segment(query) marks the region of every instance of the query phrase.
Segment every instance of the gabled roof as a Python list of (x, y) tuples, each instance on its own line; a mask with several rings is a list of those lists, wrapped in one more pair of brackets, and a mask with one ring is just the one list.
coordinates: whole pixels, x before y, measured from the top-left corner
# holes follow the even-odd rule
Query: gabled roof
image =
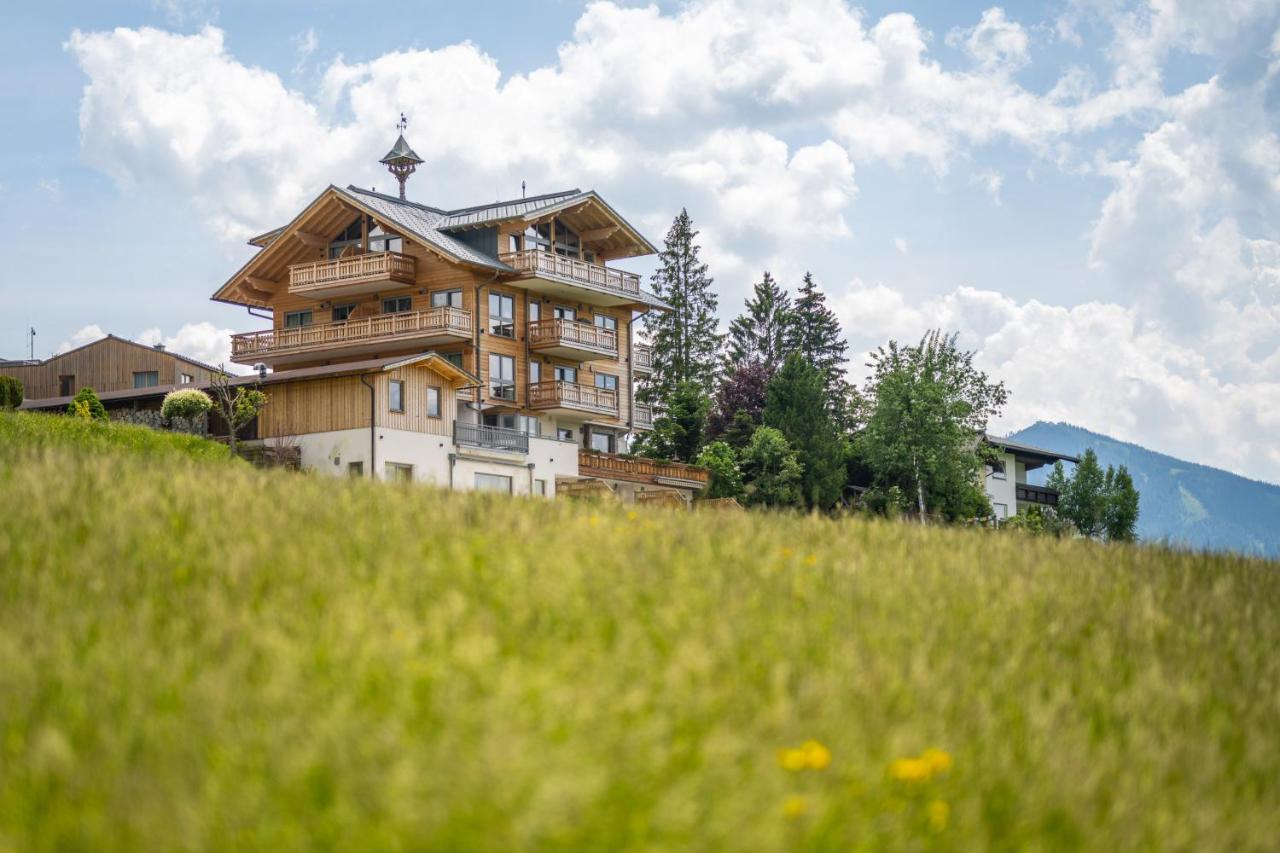
[(129, 345), (153, 353), (170, 356), (177, 360), (211, 372), (218, 372), (219, 368), (199, 361), (168, 349), (158, 349), (154, 346), (139, 343), (130, 339), (112, 334), (108, 334), (103, 337), (61, 353), (56, 354), (45, 360), (38, 360), (9, 363), (13, 365), (20, 365), (37, 366), (52, 363), (79, 351), (100, 345), (109, 340)]
[(548, 208), (566, 199), (584, 195), (580, 189), (573, 189), (524, 198), (502, 201), (449, 211), (442, 227), (449, 229), (480, 225), (520, 217)]
[[(480, 381), (474, 376), (433, 351), (411, 356), (401, 355), (301, 368), (269, 373), (264, 380), (253, 374), (231, 377), (229, 381), (233, 387), (259, 384), (270, 385), (336, 376), (387, 371), (420, 364), (462, 383), (464, 387), (480, 386)], [(122, 400), (156, 398), (178, 389), (207, 389), (211, 385), (206, 380), (183, 385), (170, 384), (98, 393), (99, 399), (109, 402)], [(26, 399), (23, 403), (21, 409), (62, 408), (69, 404), (74, 396), (60, 396), (51, 398)]]
[(444, 211), (355, 187), (350, 186), (345, 189), (332, 188), (356, 205), (366, 207), (376, 216), (396, 225), (410, 235), (460, 261), (506, 272), (512, 271), (511, 267), (474, 249), (446, 233), (439, 230), (447, 216)]

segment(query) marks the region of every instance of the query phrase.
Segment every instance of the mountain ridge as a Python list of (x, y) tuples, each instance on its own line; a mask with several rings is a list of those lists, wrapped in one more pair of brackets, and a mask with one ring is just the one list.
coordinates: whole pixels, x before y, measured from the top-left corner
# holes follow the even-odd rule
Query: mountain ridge
[[(1161, 541), (1172, 545), (1280, 558), (1280, 486), (1198, 463), (1194, 463), (1067, 423), (1039, 421), (1007, 436), (1013, 440), (1077, 456), (1092, 446), (1102, 465), (1126, 465), (1141, 494), (1138, 534), (1143, 541)], [(1028, 480), (1042, 485), (1050, 469), (1046, 468), (1031, 473)]]

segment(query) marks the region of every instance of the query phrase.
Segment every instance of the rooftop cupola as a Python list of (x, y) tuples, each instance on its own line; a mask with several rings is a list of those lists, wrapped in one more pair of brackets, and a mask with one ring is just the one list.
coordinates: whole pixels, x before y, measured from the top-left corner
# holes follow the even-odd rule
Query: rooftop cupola
[(408, 178), (423, 161), (411, 148), (404, 137), (404, 131), (407, 126), (407, 120), (402, 112), (397, 128), (400, 132), (394, 147), (379, 161), (388, 167), (388, 171), (399, 181), (399, 198), (405, 199), (405, 185)]

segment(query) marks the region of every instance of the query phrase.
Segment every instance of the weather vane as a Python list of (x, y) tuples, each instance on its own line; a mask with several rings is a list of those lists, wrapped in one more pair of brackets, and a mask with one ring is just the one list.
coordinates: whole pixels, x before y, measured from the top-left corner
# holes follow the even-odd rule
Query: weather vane
[(400, 115), (400, 119), (397, 125), (398, 130), (402, 133), (406, 130), (407, 126), (407, 118), (403, 111)]

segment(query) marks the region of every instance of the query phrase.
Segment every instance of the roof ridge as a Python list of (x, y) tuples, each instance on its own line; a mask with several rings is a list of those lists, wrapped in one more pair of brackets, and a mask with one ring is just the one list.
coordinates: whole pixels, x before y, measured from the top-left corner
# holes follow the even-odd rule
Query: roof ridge
[(493, 202), (445, 211), (445, 215), (452, 216), (472, 212), (489, 208), (550, 199), (584, 193), (579, 187), (571, 189), (515, 199), (499, 200)]
[(391, 202), (413, 207), (443, 216), (449, 215), (449, 212), (439, 208), (390, 195), (379, 193), (372, 190), (368, 190), (349, 184), (347, 188), (350, 191), (379, 198)]

